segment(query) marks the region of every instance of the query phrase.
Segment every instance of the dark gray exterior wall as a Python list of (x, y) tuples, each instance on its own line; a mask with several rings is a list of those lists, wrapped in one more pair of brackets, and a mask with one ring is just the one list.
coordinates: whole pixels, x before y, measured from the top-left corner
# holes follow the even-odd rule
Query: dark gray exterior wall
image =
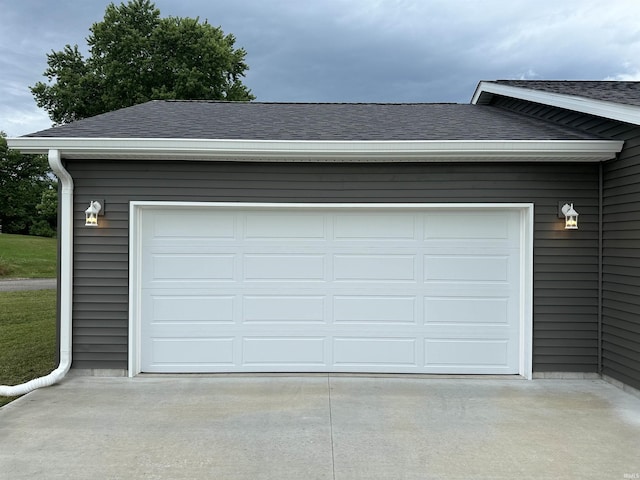
[(640, 127), (565, 110), (513, 99), (497, 98), (492, 104), (500, 107), (575, 128), (607, 138), (625, 141), (625, 146), (618, 159), (603, 163), (603, 235), (602, 342), (602, 373), (640, 390)]
[[(128, 315), (128, 234), (129, 202), (133, 200), (285, 202), (530, 202), (535, 203), (533, 369), (538, 372), (552, 371), (597, 372), (598, 212), (598, 164), (409, 164), (233, 163), (120, 161), (69, 161), (65, 163), (75, 182), (74, 213), (74, 244), (73, 368), (127, 369)], [(567, 232), (557, 214), (558, 201), (571, 201), (580, 206), (580, 230)], [(105, 199), (105, 216), (100, 218), (101, 225), (98, 229), (84, 227), (84, 212), (91, 199)]]

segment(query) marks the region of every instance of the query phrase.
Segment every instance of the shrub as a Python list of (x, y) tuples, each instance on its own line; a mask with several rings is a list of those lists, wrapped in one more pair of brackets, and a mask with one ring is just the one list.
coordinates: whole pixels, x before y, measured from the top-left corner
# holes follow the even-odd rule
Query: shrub
[(51, 227), (47, 221), (43, 220), (36, 220), (31, 226), (29, 230), (29, 234), (34, 236), (49, 237), (53, 237), (56, 235), (56, 231)]

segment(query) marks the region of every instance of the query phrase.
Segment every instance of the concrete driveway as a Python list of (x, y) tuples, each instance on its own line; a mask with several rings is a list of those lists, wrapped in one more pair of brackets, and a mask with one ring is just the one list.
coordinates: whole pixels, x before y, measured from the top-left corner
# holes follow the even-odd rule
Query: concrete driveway
[(35, 391), (0, 409), (0, 478), (5, 479), (389, 479), (640, 479), (640, 399), (600, 380), (442, 379), (410, 377), (311, 376), (141, 376), (133, 379), (121, 378), (71, 377), (55, 386)]

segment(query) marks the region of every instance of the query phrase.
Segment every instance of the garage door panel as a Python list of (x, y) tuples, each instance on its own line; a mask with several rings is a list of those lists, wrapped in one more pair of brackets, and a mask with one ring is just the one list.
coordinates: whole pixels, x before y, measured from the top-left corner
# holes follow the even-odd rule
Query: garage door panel
[(301, 255), (291, 254), (287, 255), (275, 254), (249, 254), (243, 256), (243, 277), (245, 281), (281, 281), (285, 280), (308, 281), (325, 281), (325, 255)]
[(444, 239), (459, 242), (465, 242), (469, 240), (507, 240), (511, 237), (509, 216), (503, 213), (479, 212), (474, 212), (464, 213), (458, 212), (454, 215), (446, 212), (431, 213), (425, 216), (423, 236), (425, 240)]
[(235, 255), (225, 254), (218, 255), (212, 254), (152, 254), (150, 259), (152, 276), (149, 281), (164, 280), (168, 280), (175, 282), (182, 280), (206, 279), (207, 280), (221, 280), (234, 281), (234, 273)]
[(490, 298), (501, 297), (511, 297), (515, 293), (514, 285), (507, 283), (452, 282), (424, 282), (427, 283), (423, 292), (429, 293), (428, 297), (456, 297), (460, 298), (473, 297), (486, 297)]
[(202, 238), (210, 241), (235, 239), (237, 235), (236, 216), (230, 212), (221, 212), (213, 218), (205, 222), (202, 220), (202, 212), (179, 212), (167, 213), (157, 212), (150, 221), (153, 234), (151, 238), (157, 241), (161, 240), (173, 243), (187, 239), (193, 239)]
[(152, 340), (150, 349), (152, 365), (149, 371), (186, 372), (195, 370), (200, 372), (202, 368), (217, 366), (230, 366), (234, 364), (234, 347), (235, 339), (231, 337), (216, 337), (212, 338), (162, 338)]
[(382, 281), (386, 282), (397, 281), (404, 281), (415, 282), (417, 277), (416, 272), (416, 255), (364, 255), (356, 254), (348, 255), (342, 254), (333, 256), (333, 277), (335, 281), (342, 282), (359, 282)]
[[(365, 242), (367, 244), (390, 241), (404, 243), (408, 241), (413, 244), (418, 238), (416, 232), (416, 216), (412, 214), (381, 214), (379, 212), (374, 214), (370, 213), (335, 214), (333, 226), (333, 238), (343, 243), (349, 241)], [(375, 221), (371, 220), (373, 216)]]
[(482, 297), (424, 297), (424, 315), (425, 323), (436, 322), (440, 324), (444, 323), (457, 324), (495, 324), (508, 325), (515, 312), (510, 307), (509, 297), (496, 297), (492, 298)]
[(242, 300), (243, 316), (242, 314), (243, 323), (247, 324), (256, 323), (301, 323), (306, 324), (321, 323), (325, 323), (326, 315), (326, 296), (284, 295), (245, 295)]
[(247, 240), (268, 240), (278, 241), (288, 239), (298, 241), (310, 239), (313, 240), (326, 239), (326, 235), (325, 220), (324, 216), (314, 215), (310, 215), (303, 213), (293, 213), (262, 212), (258, 213), (248, 213), (245, 217), (245, 226), (244, 235)]
[(152, 323), (151, 327), (153, 331), (153, 340), (159, 339), (166, 340), (176, 340), (184, 339), (193, 340), (201, 338), (236, 337), (240, 332), (235, 322), (231, 322), (223, 324), (221, 322), (207, 321), (197, 321), (175, 320), (177, 321), (156, 322)]
[(334, 364), (339, 366), (388, 367), (402, 367), (415, 370), (418, 366), (417, 340), (412, 338), (335, 337), (333, 341)]
[[(478, 368), (483, 366), (504, 369), (509, 368), (509, 341), (500, 339), (427, 339), (425, 343), (425, 366), (432, 366), (464, 368)], [(517, 370), (510, 372), (517, 374)]]
[(520, 285), (519, 216), (516, 212), (437, 212), (411, 209), (359, 211), (339, 208), (303, 209), (185, 209), (169, 214), (153, 207), (142, 215), (141, 326), (141, 371), (158, 372), (308, 371), (460, 373), (517, 373), (519, 356)]
[(443, 339), (509, 339), (513, 331), (512, 325), (495, 324), (488, 322), (467, 323), (453, 324), (434, 322), (425, 323), (424, 330), (424, 334), (426, 338)]
[(479, 282), (508, 282), (509, 278), (509, 257), (505, 256), (499, 256), (451, 255), (424, 255), (424, 280), (429, 281)]
[(192, 322), (196, 321), (222, 323), (232, 323), (234, 320), (234, 310), (235, 296), (215, 295), (150, 295), (148, 304), (143, 305), (143, 308), (149, 308), (153, 314), (153, 323), (166, 322)]
[(364, 325), (368, 324), (405, 325), (416, 325), (418, 321), (417, 300), (416, 296), (399, 296), (379, 295), (357, 296), (347, 296), (335, 295), (333, 299), (333, 320), (335, 324), (355, 324)]
[(276, 366), (296, 369), (301, 366), (319, 366), (326, 367), (328, 364), (326, 356), (325, 337), (285, 337), (265, 336), (263, 337), (243, 337), (242, 342), (242, 365), (247, 366), (258, 366), (263, 367)]

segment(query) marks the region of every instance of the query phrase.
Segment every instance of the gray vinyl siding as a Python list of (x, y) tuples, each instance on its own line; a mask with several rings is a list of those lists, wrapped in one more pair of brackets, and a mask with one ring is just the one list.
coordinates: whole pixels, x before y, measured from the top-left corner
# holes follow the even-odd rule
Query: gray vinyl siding
[(635, 128), (626, 135), (625, 148), (618, 160), (605, 165), (604, 174), (604, 195), (603, 210), (604, 214), (603, 237), (604, 252), (603, 259), (603, 373), (619, 380), (636, 388), (640, 388), (640, 128)]
[[(67, 166), (75, 182), (74, 211), (75, 243), (73, 368), (127, 368), (128, 288), (128, 232), (129, 202), (133, 200), (287, 202), (531, 202), (535, 203), (534, 276), (534, 371), (596, 372), (597, 366), (598, 208), (598, 166), (593, 164), (402, 164), (241, 163), (107, 161), (68, 161)], [(557, 216), (557, 203), (570, 200), (580, 206), (580, 230), (571, 232), (563, 230), (563, 222)], [(96, 229), (84, 227), (84, 212), (91, 199), (105, 199), (105, 216), (100, 218), (101, 226)]]
[(635, 388), (640, 388), (640, 127), (541, 105), (510, 99), (497, 99), (495, 105), (569, 126), (610, 139), (625, 140), (625, 146), (618, 159), (603, 163), (603, 273), (602, 312), (602, 373), (619, 380)]

